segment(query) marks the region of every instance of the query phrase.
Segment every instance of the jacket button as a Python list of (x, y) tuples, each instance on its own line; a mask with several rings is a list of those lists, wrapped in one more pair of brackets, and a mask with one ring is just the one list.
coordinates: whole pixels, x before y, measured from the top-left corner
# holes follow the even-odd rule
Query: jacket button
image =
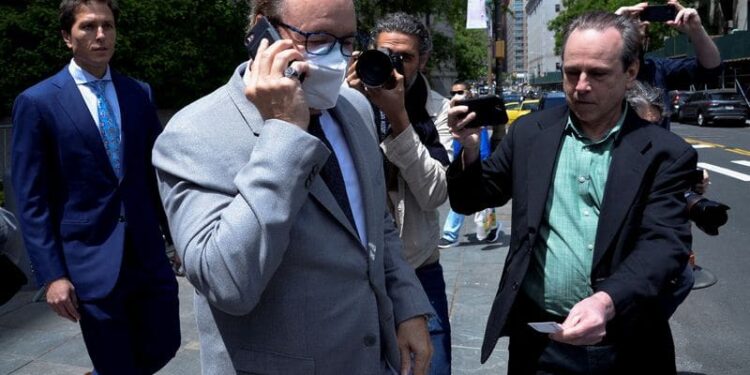
[(119, 216), (118, 221), (120, 222), (124, 222), (122, 223), (126, 222), (126, 219), (124, 215), (120, 215), (122, 216)]
[(373, 335), (366, 335), (363, 340), (365, 345), (366, 346), (370, 347), (374, 346), (377, 342), (377, 338)]
[(516, 282), (515, 281), (512, 285), (512, 290), (516, 291), (517, 289), (518, 291), (519, 286), (520, 285)]

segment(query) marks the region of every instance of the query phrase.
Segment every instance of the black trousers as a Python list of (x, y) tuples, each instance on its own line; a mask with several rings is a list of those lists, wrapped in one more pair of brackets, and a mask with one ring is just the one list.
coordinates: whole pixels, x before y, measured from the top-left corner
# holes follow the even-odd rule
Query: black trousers
[(158, 371), (173, 358), (181, 342), (179, 315), (178, 288), (175, 276), (165, 256), (163, 264), (156, 269), (143, 267), (138, 261), (131, 251), (126, 250), (117, 283), (110, 294), (102, 299), (79, 302), (79, 309), (81, 316), (80, 324), (85, 344), (97, 375), (149, 375)]
[(511, 312), (508, 375), (566, 375), (579, 374), (602, 375), (637, 374), (675, 374), (674, 349), (668, 325), (655, 323), (651, 320), (645, 320), (638, 326), (637, 331), (648, 333), (644, 335), (635, 334), (626, 338), (615, 331), (612, 336), (608, 326), (608, 336), (598, 345), (583, 346), (571, 345), (550, 340), (547, 334), (537, 332), (528, 326), (527, 322), (544, 321), (555, 321), (561, 323), (566, 318), (550, 314), (540, 308), (521, 292), (517, 299)]

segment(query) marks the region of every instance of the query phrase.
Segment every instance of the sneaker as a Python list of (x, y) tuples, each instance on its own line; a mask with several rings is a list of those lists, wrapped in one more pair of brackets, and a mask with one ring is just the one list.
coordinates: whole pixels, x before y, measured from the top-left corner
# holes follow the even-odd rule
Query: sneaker
[(441, 238), (439, 241), (438, 246), (439, 248), (443, 249), (457, 246), (460, 243), (457, 239), (452, 241), (445, 238)]
[(498, 226), (497, 227), (491, 230), (488, 235), (482, 242), (489, 243), (493, 243), (497, 241), (498, 241), (501, 232), (501, 228), (502, 227)]

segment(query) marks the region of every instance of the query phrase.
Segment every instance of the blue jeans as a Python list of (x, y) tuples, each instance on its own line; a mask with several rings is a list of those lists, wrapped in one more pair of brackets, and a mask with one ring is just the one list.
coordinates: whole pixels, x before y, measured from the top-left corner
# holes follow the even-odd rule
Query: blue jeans
[(428, 327), (430, 334), (433, 347), (433, 355), (431, 361), (429, 375), (451, 375), (451, 349), (450, 326), (448, 311), (448, 305), (445, 291), (446, 287), (443, 275), (443, 271), (439, 261), (435, 263), (420, 267), (415, 270), (417, 276), (430, 301), (431, 304), (436, 313), (428, 322)]
[(449, 209), (443, 229), (442, 239), (443, 238), (452, 242), (458, 240), (461, 228), (464, 222), (465, 215), (460, 214), (456, 213)]

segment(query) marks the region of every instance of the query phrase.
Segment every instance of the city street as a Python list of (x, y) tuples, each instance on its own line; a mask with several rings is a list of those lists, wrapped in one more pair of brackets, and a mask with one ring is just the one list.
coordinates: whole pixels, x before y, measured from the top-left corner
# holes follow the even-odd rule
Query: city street
[[(712, 183), (706, 197), (731, 205), (730, 220), (715, 238), (694, 229), (694, 246), (698, 264), (718, 278), (716, 285), (694, 291), (675, 314), (671, 322), (675, 339), (678, 371), (683, 375), (745, 375), (750, 373), (750, 356), (746, 350), (750, 345), (750, 274), (747, 269), (750, 246), (750, 206), (747, 202), (750, 195), (750, 128), (700, 128), (694, 125), (673, 124), (673, 131), (686, 139), (699, 151), (701, 167), (709, 169)], [(502, 339), (488, 363), (479, 365), (479, 350), (490, 305), (494, 296), (507, 249), (510, 224), (510, 205), (497, 210), (505, 232), (495, 244), (477, 243), (473, 235), (474, 227), (471, 219), (466, 220), (460, 246), (443, 250), (440, 257), (445, 273), (453, 334), (453, 373), (457, 375), (470, 374), (505, 374), (507, 366), (507, 339)], [(30, 303), (34, 291), (24, 291), (0, 309), (0, 374), (27, 375), (47, 374), (56, 375), (80, 375), (92, 369), (77, 326), (59, 318), (43, 303)], [(158, 374), (200, 375), (199, 346), (192, 306), (192, 289), (185, 279), (180, 278), (181, 316), (183, 343), (176, 358)], [(445, 217), (447, 205), (441, 208), (441, 217)]]
[(750, 373), (750, 355), (747, 350), (750, 345), (750, 275), (747, 268), (750, 263), (750, 190), (750, 127), (716, 127), (700, 128), (694, 125), (673, 125), (672, 130), (693, 144), (699, 154), (700, 166), (709, 170), (711, 182), (707, 197), (731, 206), (728, 223), (719, 230), (719, 236), (709, 236), (694, 227), (694, 248), (697, 264), (714, 274), (718, 280), (717, 284), (704, 289), (694, 290), (672, 318), (672, 326), (677, 348), (678, 370), (691, 374), (744, 375)]

